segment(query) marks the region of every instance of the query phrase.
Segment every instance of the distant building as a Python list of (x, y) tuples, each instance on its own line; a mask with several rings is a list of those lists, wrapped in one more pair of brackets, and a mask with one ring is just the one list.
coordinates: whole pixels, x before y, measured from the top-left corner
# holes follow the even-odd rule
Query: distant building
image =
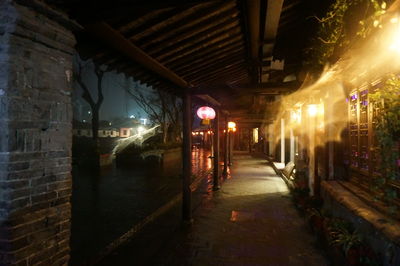
[(131, 136), (131, 128), (120, 128), (119, 135), (122, 138), (126, 138)]
[(73, 129), (73, 135), (76, 136), (92, 137), (92, 130), (90, 129)]
[[(132, 128), (130, 127), (120, 127), (116, 125), (113, 127), (107, 126), (111, 122), (101, 121), (99, 130), (98, 131), (98, 137), (101, 138), (114, 138), (118, 137), (125, 138), (130, 137), (132, 134)], [(74, 127), (73, 130), (73, 134), (74, 136), (85, 137), (91, 137), (93, 136), (92, 132), (92, 128), (90, 123), (86, 123), (75, 120), (73, 123)]]
[(99, 129), (98, 134), (99, 137), (116, 137), (120, 136), (120, 130), (116, 128), (101, 128), (103, 129)]

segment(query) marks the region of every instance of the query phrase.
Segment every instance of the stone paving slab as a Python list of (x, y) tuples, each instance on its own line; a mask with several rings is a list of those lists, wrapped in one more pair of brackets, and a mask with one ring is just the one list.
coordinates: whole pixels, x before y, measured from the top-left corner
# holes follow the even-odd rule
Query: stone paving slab
[(299, 216), (290, 199), (289, 192), (283, 180), (274, 173), (272, 167), (268, 166), (265, 160), (242, 156), (234, 164), (231, 170), (231, 177), (224, 182), (221, 189), (203, 202), (194, 215), (194, 224), (189, 228), (177, 232), (152, 259), (148, 265), (316, 265), (321, 266), (329, 264), (322, 252), (316, 246), (314, 237), (310, 234), (303, 218)]

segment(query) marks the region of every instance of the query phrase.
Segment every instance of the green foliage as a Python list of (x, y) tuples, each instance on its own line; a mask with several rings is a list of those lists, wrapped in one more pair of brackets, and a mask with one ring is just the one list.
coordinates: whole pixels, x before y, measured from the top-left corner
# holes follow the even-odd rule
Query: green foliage
[[(394, 75), (392, 75), (385, 83), (383, 87), (369, 96), (372, 105), (379, 110), (374, 117), (374, 128), (377, 140), (380, 146), (381, 158), (381, 176), (375, 180), (375, 189), (379, 189), (384, 192), (385, 200), (390, 202), (397, 197), (396, 191), (388, 187), (385, 188), (386, 180), (397, 180), (399, 177), (399, 173), (397, 163), (399, 157), (398, 144), (400, 137), (400, 78)], [(392, 212), (397, 210), (392, 207)]]
[(314, 17), (319, 22), (319, 28), (317, 34), (315, 38), (313, 38), (311, 46), (306, 50), (306, 54), (308, 59), (305, 64), (315, 68), (322, 68), (328, 63), (330, 59), (333, 54), (334, 50), (337, 45), (341, 45), (344, 40), (345, 35), (344, 28), (344, 20), (346, 12), (351, 4), (352, 1), (348, 0), (336, 0), (330, 7), (326, 15), (322, 18)]
[(381, 23), (381, 19), (382, 15), (386, 13), (387, 2), (383, 1), (373, 0), (368, 0), (370, 4), (369, 7), (372, 7), (373, 10), (372, 15), (360, 21), (359, 20), (360, 27), (359, 32), (358, 30), (357, 35), (363, 38), (365, 38), (369, 36), (375, 27), (376, 28), (380, 28), (382, 27)]
[[(363, 3), (366, 7), (366, 11), (364, 15), (364, 19), (360, 20), (356, 36), (363, 38), (367, 38), (374, 28), (381, 27), (380, 20), (385, 11), (387, 3), (380, 0), (335, 0), (329, 8), (325, 16), (321, 18), (315, 17), (319, 24), (319, 28), (315, 38), (314, 37), (309, 48), (305, 51), (307, 58), (305, 64), (312, 68), (316, 68), (320, 70), (327, 64), (331, 63), (336, 49), (341, 48), (349, 47), (351, 43), (355, 40), (354, 36), (349, 36), (349, 32), (346, 32), (347, 27), (346, 23), (353, 14), (350, 11), (351, 7), (356, 7), (354, 10), (360, 11), (358, 7)], [(372, 8), (372, 12), (368, 12)]]
[(360, 235), (357, 231), (353, 229), (352, 225), (344, 220), (337, 218), (332, 219), (328, 228), (330, 240), (331, 245), (336, 245), (341, 247), (346, 255), (350, 248), (359, 246), (363, 243)]

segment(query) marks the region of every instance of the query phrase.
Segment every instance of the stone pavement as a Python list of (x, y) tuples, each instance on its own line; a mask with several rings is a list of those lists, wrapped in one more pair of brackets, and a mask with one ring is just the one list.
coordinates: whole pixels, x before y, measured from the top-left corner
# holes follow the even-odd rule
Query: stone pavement
[(185, 230), (178, 230), (150, 261), (148, 265), (306, 265), (329, 265), (321, 250), (316, 247), (315, 239), (310, 233), (304, 220), (297, 212), (291, 202), (288, 190), (281, 178), (276, 175), (271, 167), (262, 159), (251, 158), (250, 156), (237, 157), (231, 170), (231, 177), (222, 184), (222, 189), (208, 196), (194, 214), (194, 224)]

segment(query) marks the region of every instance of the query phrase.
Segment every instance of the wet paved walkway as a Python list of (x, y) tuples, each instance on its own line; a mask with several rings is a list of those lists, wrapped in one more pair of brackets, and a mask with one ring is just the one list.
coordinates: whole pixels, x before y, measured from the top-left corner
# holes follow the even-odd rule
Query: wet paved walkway
[(315, 245), (315, 240), (309, 232), (304, 220), (295, 210), (288, 194), (288, 190), (281, 178), (276, 175), (271, 167), (267, 165), (265, 160), (258, 159), (242, 156), (241, 158), (237, 158), (231, 171), (232, 177), (224, 182), (221, 190), (205, 199), (194, 215), (195, 222), (190, 229), (176, 231), (147, 265), (319, 265), (329, 265), (321, 251)]

